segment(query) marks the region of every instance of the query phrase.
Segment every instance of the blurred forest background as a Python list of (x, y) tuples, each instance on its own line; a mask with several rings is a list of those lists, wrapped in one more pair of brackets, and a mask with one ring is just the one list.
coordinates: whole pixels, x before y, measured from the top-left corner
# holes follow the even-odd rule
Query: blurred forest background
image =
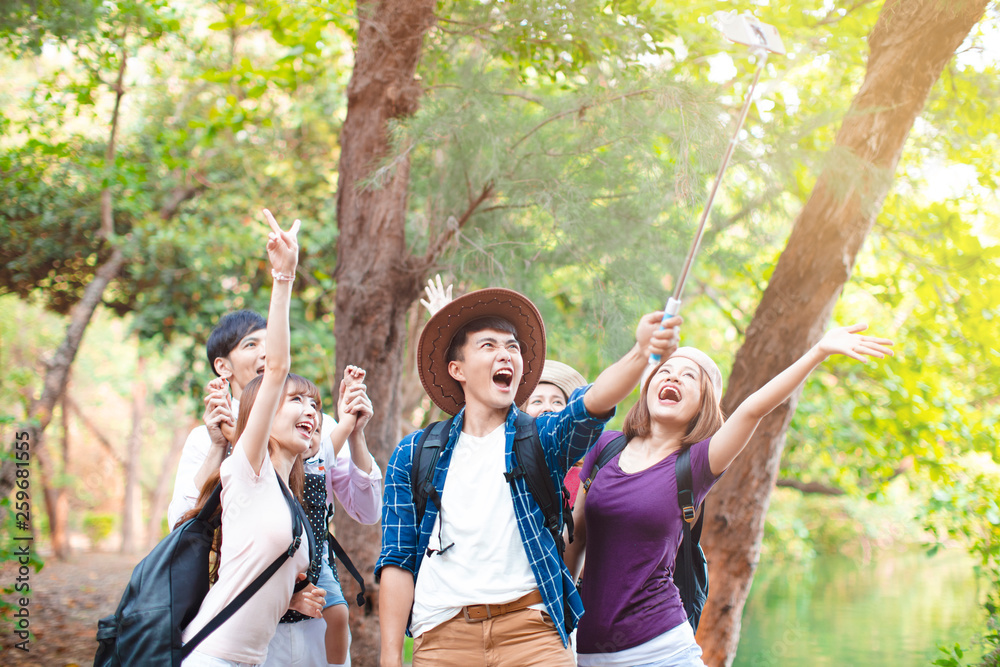
[[(416, 300), (425, 280), (438, 271), (461, 292), (495, 284), (526, 292), (543, 311), (550, 355), (593, 377), (627, 348), (639, 314), (662, 306), (677, 275), (756, 63), (745, 48), (725, 42), (710, 17), (717, 10), (749, 11), (779, 29), (789, 54), (770, 58), (685, 293), (683, 340), (710, 353), (726, 371), (729, 409), (813, 343), (827, 326), (862, 321), (896, 342), (896, 357), (876, 366), (833, 359), (812, 375), (799, 398), (775, 414), (712, 497), (705, 546), (712, 565), (711, 634), (698, 633), (711, 664), (786, 664), (781, 642), (804, 645), (801, 626), (785, 625), (750, 659), (736, 656), (741, 634), (763, 628), (742, 614), (758, 563), (775, 579), (827, 557), (843, 558), (841, 583), (867, 571), (885, 554), (920, 554), (915, 568), (884, 573), (910, 589), (936, 590), (937, 570), (920, 568), (938, 548), (962, 549), (961, 569), (973, 569), (973, 623), (965, 634), (930, 650), (943, 665), (997, 664), (1000, 647), (1000, 345), (1000, 199), (1000, 6), (986, 0), (803, 0), (736, 2), (638, 0), (341, 2), (337, 0), (11, 0), (0, 6), (0, 416), (3, 559), (9, 559), (16, 492), (12, 445), (18, 431), (31, 431), (33, 528), (43, 561), (65, 560), (92, 549), (142, 554), (161, 537), (180, 447), (200, 418), (203, 387), (212, 378), (203, 343), (220, 315), (240, 307), (266, 312), (269, 295), (260, 208), (268, 206), (283, 224), (302, 218), (300, 267), (292, 310), (293, 367), (330, 392), (346, 363), (366, 365), (377, 415), (368, 432), (382, 468), (401, 434), (438, 417), (416, 379), (412, 345), (426, 317)], [(366, 610), (352, 610), (355, 665), (374, 665), (377, 587)], [(350, 551), (371, 576), (378, 532), (337, 522)], [(872, 624), (906, 623), (906, 602), (875, 599)], [(766, 587), (777, 600), (793, 593)]]

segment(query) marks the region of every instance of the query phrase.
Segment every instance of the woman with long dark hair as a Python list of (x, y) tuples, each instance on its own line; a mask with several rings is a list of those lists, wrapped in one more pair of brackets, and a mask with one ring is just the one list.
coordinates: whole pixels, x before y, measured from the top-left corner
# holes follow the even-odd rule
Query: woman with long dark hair
[[(292, 543), (292, 516), (282, 486), (289, 487), (301, 498), (303, 474), (301, 457), (309, 448), (315, 432), (320, 428), (321, 409), (319, 392), (313, 383), (289, 373), (289, 304), (298, 256), (297, 234), (300, 224), (297, 219), (289, 231), (282, 231), (268, 210), (263, 211), (271, 230), (267, 244), (273, 282), (267, 325), (265, 371), (244, 388), (236, 425), (234, 450), (218, 469), (222, 485), (221, 544), (216, 581), (203, 602), (195, 619), (184, 629), (183, 638), (187, 642), (273, 562)], [(232, 617), (205, 639), (184, 662), (185, 667), (257, 665), (265, 662), (267, 647), (282, 615), (288, 609), (297, 577), (309, 568), (309, 541), (304, 538), (296, 551)], [(300, 597), (299, 611), (317, 617), (322, 604), (322, 590), (310, 588), (310, 594)], [(205, 485), (199, 507), (214, 486), (212, 478)]]

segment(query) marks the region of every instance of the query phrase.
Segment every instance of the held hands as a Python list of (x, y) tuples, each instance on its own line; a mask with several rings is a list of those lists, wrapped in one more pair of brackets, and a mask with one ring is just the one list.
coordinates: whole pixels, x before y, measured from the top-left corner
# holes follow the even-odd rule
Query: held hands
[(222, 448), (228, 448), (234, 430), (235, 424), (228, 387), (228, 381), (224, 378), (216, 378), (206, 385), (207, 394), (204, 399), (205, 409), (203, 416), (203, 420), (206, 425), (213, 445)]
[(267, 250), (272, 269), (276, 279), (290, 282), (295, 273), (298, 260), (298, 251), (297, 236), (300, 226), (300, 220), (296, 219), (289, 231), (283, 231), (278, 225), (274, 217), (268, 209), (263, 209), (263, 214), (271, 229), (268, 239)]
[(663, 317), (663, 311), (656, 311), (642, 317), (636, 329), (636, 339), (640, 354), (647, 358), (653, 354), (659, 354), (662, 359), (666, 359), (677, 350), (679, 343), (679, 327), (683, 320), (680, 316), (672, 317), (665, 322), (662, 329), (660, 325)]
[(426, 300), (420, 298), (420, 303), (427, 309), (432, 316), (452, 300), (452, 293), (453, 285), (449, 284), (445, 290), (441, 279), (440, 274), (436, 274), (435, 279), (429, 279), (428, 284), (424, 289), (427, 296)]
[(866, 356), (882, 359), (886, 356), (893, 356), (893, 351), (887, 346), (892, 346), (894, 342), (888, 339), (861, 335), (859, 333), (868, 329), (867, 324), (858, 323), (849, 326), (833, 329), (826, 333), (816, 346), (817, 350), (826, 357), (836, 354), (842, 354), (862, 362), (866, 361)]
[(354, 419), (352, 435), (362, 432), (374, 414), (371, 402), (366, 392), (366, 386), (364, 382), (366, 371), (356, 366), (350, 365), (345, 368), (344, 375), (340, 387), (338, 406), (339, 416), (342, 422), (348, 419)]
[[(288, 608), (313, 618), (320, 618), (325, 600), (326, 591), (311, 584), (307, 584), (303, 589), (293, 594), (290, 600)], [(300, 573), (297, 577), (297, 581), (303, 581), (306, 577), (306, 573)]]

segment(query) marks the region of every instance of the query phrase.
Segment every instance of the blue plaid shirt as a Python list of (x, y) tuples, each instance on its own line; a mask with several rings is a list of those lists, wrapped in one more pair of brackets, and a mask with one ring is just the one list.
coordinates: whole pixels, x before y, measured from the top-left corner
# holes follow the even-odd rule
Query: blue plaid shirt
[[(438, 514), (438, 507), (428, 499), (421, 525), (417, 526), (412, 495), (411, 476), (413, 452), (423, 430), (418, 430), (405, 437), (395, 449), (387, 467), (382, 520), (382, 549), (374, 571), (377, 578), (384, 566), (396, 566), (410, 571), (416, 578)], [(564, 643), (568, 646), (568, 633), (577, 623), (583, 612), (582, 604), (571, 576), (558, 552), (554, 538), (544, 525), (543, 515), (530, 493), (525, 478), (515, 479), (512, 490), (515, 515), (525, 551), (546, 607)], [(560, 488), (567, 469), (595, 444), (612, 413), (604, 418), (594, 418), (585, 409), (583, 398), (588, 386), (573, 391), (566, 409), (541, 415), (535, 420), (553, 482)], [(454, 418), (447, 442), (440, 455), (434, 477), (435, 488), (442, 495), (452, 454), (463, 427), (464, 408)], [(513, 446), (517, 408), (511, 405), (506, 422), (506, 447), (505, 464), (508, 472), (514, 468)], [(563, 590), (569, 591), (568, 607), (572, 618), (564, 618)]]

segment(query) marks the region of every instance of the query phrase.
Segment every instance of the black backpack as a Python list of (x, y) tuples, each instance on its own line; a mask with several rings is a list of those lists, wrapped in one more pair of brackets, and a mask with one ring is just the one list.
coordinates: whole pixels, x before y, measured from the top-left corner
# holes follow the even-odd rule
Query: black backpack
[(249, 600), (300, 546), (304, 525), (310, 548), (310, 562), (315, 548), (313, 536), (300, 505), (279, 477), (279, 483), (292, 515), (293, 537), (291, 544), (278, 558), (196, 635), (182, 645), (181, 634), (196, 615), (209, 588), (210, 555), (215, 531), (219, 525), (219, 517), (213, 517), (221, 503), (221, 482), (215, 489), (197, 516), (172, 531), (136, 566), (115, 613), (99, 621), (97, 636), (99, 644), (94, 663), (94, 667), (116, 667), (142, 664), (146, 667), (178, 667), (191, 651)]
[[(567, 529), (569, 542), (573, 541), (574, 529), (568, 491), (561, 482), (557, 488), (551, 475), (538, 434), (534, 417), (519, 411), (515, 423), (516, 428), (513, 449), (516, 465), (511, 471), (503, 474), (510, 485), (517, 479), (523, 477), (532, 496), (542, 512), (546, 527), (554, 538), (560, 557), (565, 552), (565, 542), (562, 535), (564, 523)], [(434, 422), (425, 428), (419, 439), (413, 454), (411, 472), (411, 490), (416, 513), (416, 522), (419, 527), (424, 515), (428, 497), (440, 510), (441, 500), (433, 482), (436, 467), (441, 451), (446, 444), (454, 417), (445, 421)]]
[[(690, 461), (690, 448), (684, 448), (675, 462), (675, 470), (678, 494), (678, 503), (684, 519), (683, 538), (675, 560), (675, 583), (679, 590), (682, 602), (692, 628), (696, 631), (709, 591), (707, 560), (699, 543), (702, 530), (703, 511), (696, 517), (694, 502), (692, 475)], [(613, 440), (601, 451), (592, 469), (583, 483), (584, 489), (588, 490), (599, 470), (622, 451), (627, 443), (626, 437), (622, 435)], [(681, 573), (680, 581), (677, 580), (677, 573)]]

